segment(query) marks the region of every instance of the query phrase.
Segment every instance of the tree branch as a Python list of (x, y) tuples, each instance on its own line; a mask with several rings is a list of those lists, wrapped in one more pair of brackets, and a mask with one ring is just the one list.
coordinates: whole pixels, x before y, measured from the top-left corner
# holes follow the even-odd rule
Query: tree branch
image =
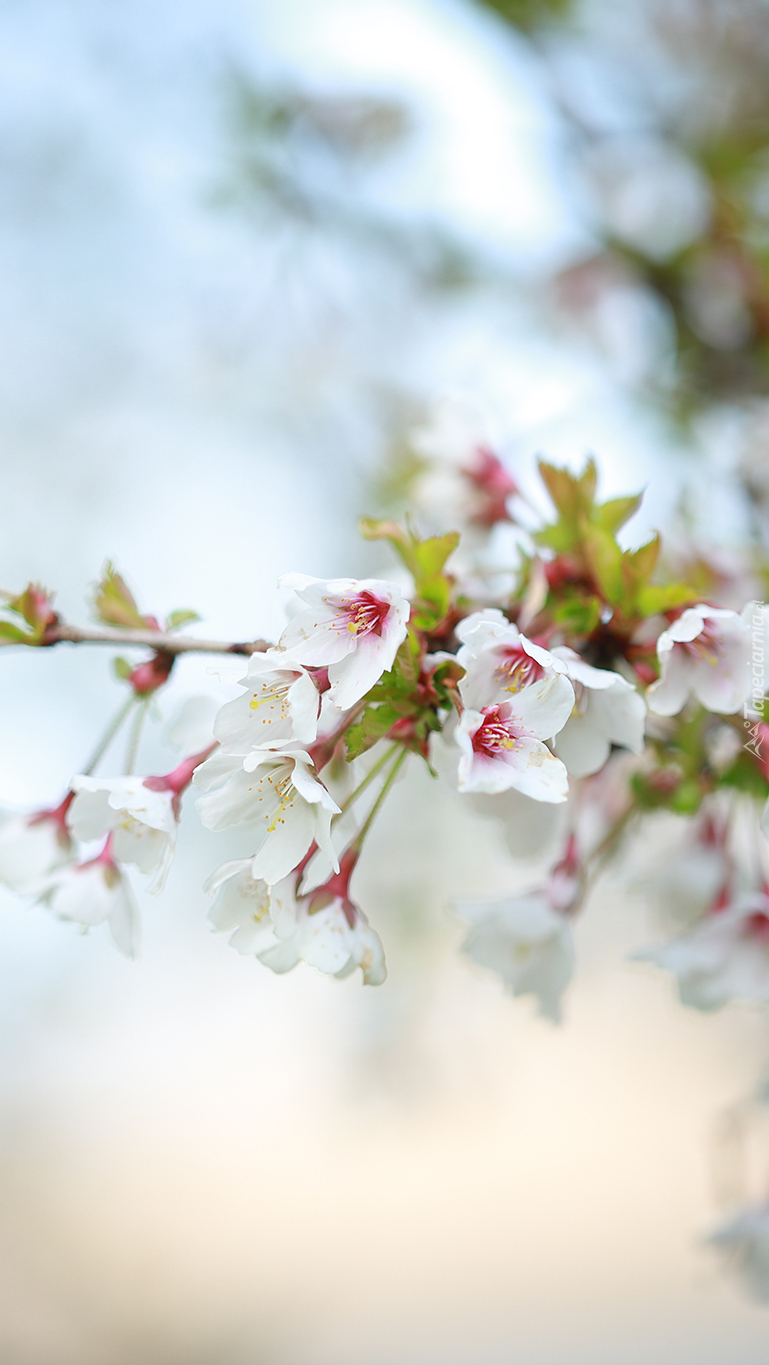
[(101, 643), (116, 646), (143, 646), (174, 656), (188, 652), (243, 655), (247, 656), (257, 652), (263, 652), (271, 647), (269, 642), (260, 639), (252, 642), (234, 642), (205, 640), (147, 629), (128, 629), (108, 627), (88, 628), (57, 622), (46, 629), (44, 638), (37, 647), (48, 647), (64, 642), (79, 644)]

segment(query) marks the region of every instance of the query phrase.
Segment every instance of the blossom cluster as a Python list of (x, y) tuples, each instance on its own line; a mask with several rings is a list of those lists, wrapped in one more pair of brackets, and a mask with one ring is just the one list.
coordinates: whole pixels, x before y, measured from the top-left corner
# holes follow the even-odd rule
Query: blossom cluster
[[(557, 1020), (574, 965), (573, 924), (601, 865), (644, 814), (664, 809), (688, 820), (689, 844), (675, 865), (693, 864), (688, 899), (698, 905), (671, 939), (635, 955), (674, 973), (683, 1003), (710, 1010), (735, 997), (769, 1000), (769, 886), (764, 868), (769, 756), (762, 755), (764, 678), (754, 646), (764, 607), (717, 601), (717, 582), (689, 587), (685, 572), (663, 571), (659, 536), (632, 550), (622, 548), (616, 535), (640, 504), (633, 495), (599, 502), (593, 461), (579, 476), (541, 461), (540, 472), (555, 513), (550, 523), (538, 514), (477, 422), (447, 411), (415, 439), (424, 458), (446, 455), (460, 530), (490, 542), (501, 526), (516, 528), (517, 580), (495, 594), (462, 565), (459, 531), (422, 537), (394, 522), (365, 522), (364, 535), (388, 542), (410, 576), (412, 591), (389, 579), (321, 579), (290, 572), (278, 582), (294, 594), (295, 609), (276, 644), (219, 646), (176, 634), (195, 614), (177, 611), (164, 624), (140, 612), (121, 576), (109, 565), (94, 601), (100, 619), (129, 644), (153, 641), (152, 655), (136, 666), (117, 659), (117, 676), (129, 686), (128, 712), (139, 722), (184, 649), (224, 650), (245, 656), (239, 696), (225, 703), (181, 763), (167, 774), (95, 776), (105, 744), (56, 806), (0, 821), (0, 880), (64, 918), (90, 927), (106, 921), (123, 952), (136, 952), (139, 920), (130, 877), (143, 873), (157, 894), (169, 876), (184, 792), (195, 787), (199, 817), (212, 832), (239, 827), (244, 855), (212, 871), (207, 883), (212, 928), (229, 934), (232, 947), (280, 973), (302, 961), (339, 978), (359, 969), (367, 985), (385, 980), (385, 950), (349, 889), (369, 828), (409, 754), (449, 775), (462, 799), (504, 813), (508, 798), (565, 811), (550, 867), (538, 884), (495, 900), (462, 900), (456, 910), (470, 925), (464, 949), (475, 963), (497, 972), (512, 994), (533, 994), (543, 1015)], [(78, 638), (77, 629), (63, 624), (48, 593), (34, 585), (7, 601), (0, 637), (6, 644), (42, 647)], [(339, 780), (346, 760), (353, 782)], [(454, 761), (437, 764), (438, 747)]]

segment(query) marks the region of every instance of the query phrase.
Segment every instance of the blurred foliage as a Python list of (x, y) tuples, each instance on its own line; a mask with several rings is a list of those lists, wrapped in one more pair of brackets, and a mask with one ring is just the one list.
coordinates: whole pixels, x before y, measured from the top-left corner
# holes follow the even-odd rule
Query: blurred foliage
[(485, 8), (493, 10), (516, 27), (526, 31), (531, 30), (549, 22), (562, 20), (568, 16), (573, 7), (573, 0), (478, 0)]

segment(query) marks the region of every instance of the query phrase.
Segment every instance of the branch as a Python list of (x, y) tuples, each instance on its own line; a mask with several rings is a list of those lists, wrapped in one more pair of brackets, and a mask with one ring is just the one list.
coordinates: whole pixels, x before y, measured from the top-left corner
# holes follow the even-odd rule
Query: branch
[(233, 642), (205, 640), (147, 629), (128, 629), (107, 627), (91, 628), (75, 626), (57, 622), (48, 627), (42, 640), (36, 643), (38, 647), (48, 647), (64, 642), (76, 644), (98, 643), (121, 646), (146, 646), (160, 652), (174, 656), (189, 652), (242, 655), (248, 656), (256, 652), (263, 652), (271, 647), (269, 642), (260, 639), (252, 642)]

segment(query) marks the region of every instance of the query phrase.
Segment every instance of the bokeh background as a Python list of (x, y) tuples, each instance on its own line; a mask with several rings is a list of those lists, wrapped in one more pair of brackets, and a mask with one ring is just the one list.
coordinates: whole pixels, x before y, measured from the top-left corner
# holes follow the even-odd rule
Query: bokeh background
[[(111, 556), (147, 610), (198, 609), (209, 637), (275, 636), (284, 618), (277, 574), (293, 569), (321, 576), (388, 571), (380, 549), (357, 540), (356, 518), (396, 505), (410, 466), (409, 431), (446, 391), (477, 399), (492, 414), (507, 461), (534, 498), (536, 453), (577, 466), (594, 450), (607, 496), (649, 486), (629, 535), (639, 544), (654, 525), (721, 559), (761, 529), (768, 484), (769, 8), (760, 0), (497, 0), (187, 0), (179, 5), (129, 0), (3, 0), (0, 4), (0, 583), (15, 590), (32, 577), (53, 587), (68, 618), (86, 621), (88, 587)], [(652, 934), (639, 868), (676, 857), (670, 828), (656, 827), (634, 862), (606, 875), (577, 931), (579, 969), (559, 1031), (457, 953), (463, 932), (450, 902), (523, 885), (537, 869), (512, 853), (503, 831), (413, 765), (373, 834), (356, 892), (385, 939), (391, 976), (381, 991), (331, 981), (303, 968), (280, 980), (209, 933), (201, 881), (221, 860), (248, 852), (239, 836), (205, 832), (188, 801), (178, 860), (163, 899), (146, 898), (143, 959), (126, 963), (101, 931), (83, 935), (5, 892), (0, 895), (0, 1355), (8, 1365), (345, 1365), (758, 1365), (766, 1359), (767, 1314), (721, 1274), (702, 1241), (724, 1210), (718, 1115), (752, 1089), (767, 1060), (765, 1016), (740, 1005), (709, 1018), (684, 1013), (654, 970), (626, 960)], [(0, 801), (21, 807), (57, 799), (118, 701), (108, 651), (62, 648), (43, 654), (6, 649), (0, 660)], [(188, 694), (234, 695), (206, 658), (182, 660), (162, 706), (165, 721)], [(143, 743), (147, 769), (173, 761), (159, 722)], [(758, 1142), (743, 1194), (762, 1196), (769, 1154)]]

